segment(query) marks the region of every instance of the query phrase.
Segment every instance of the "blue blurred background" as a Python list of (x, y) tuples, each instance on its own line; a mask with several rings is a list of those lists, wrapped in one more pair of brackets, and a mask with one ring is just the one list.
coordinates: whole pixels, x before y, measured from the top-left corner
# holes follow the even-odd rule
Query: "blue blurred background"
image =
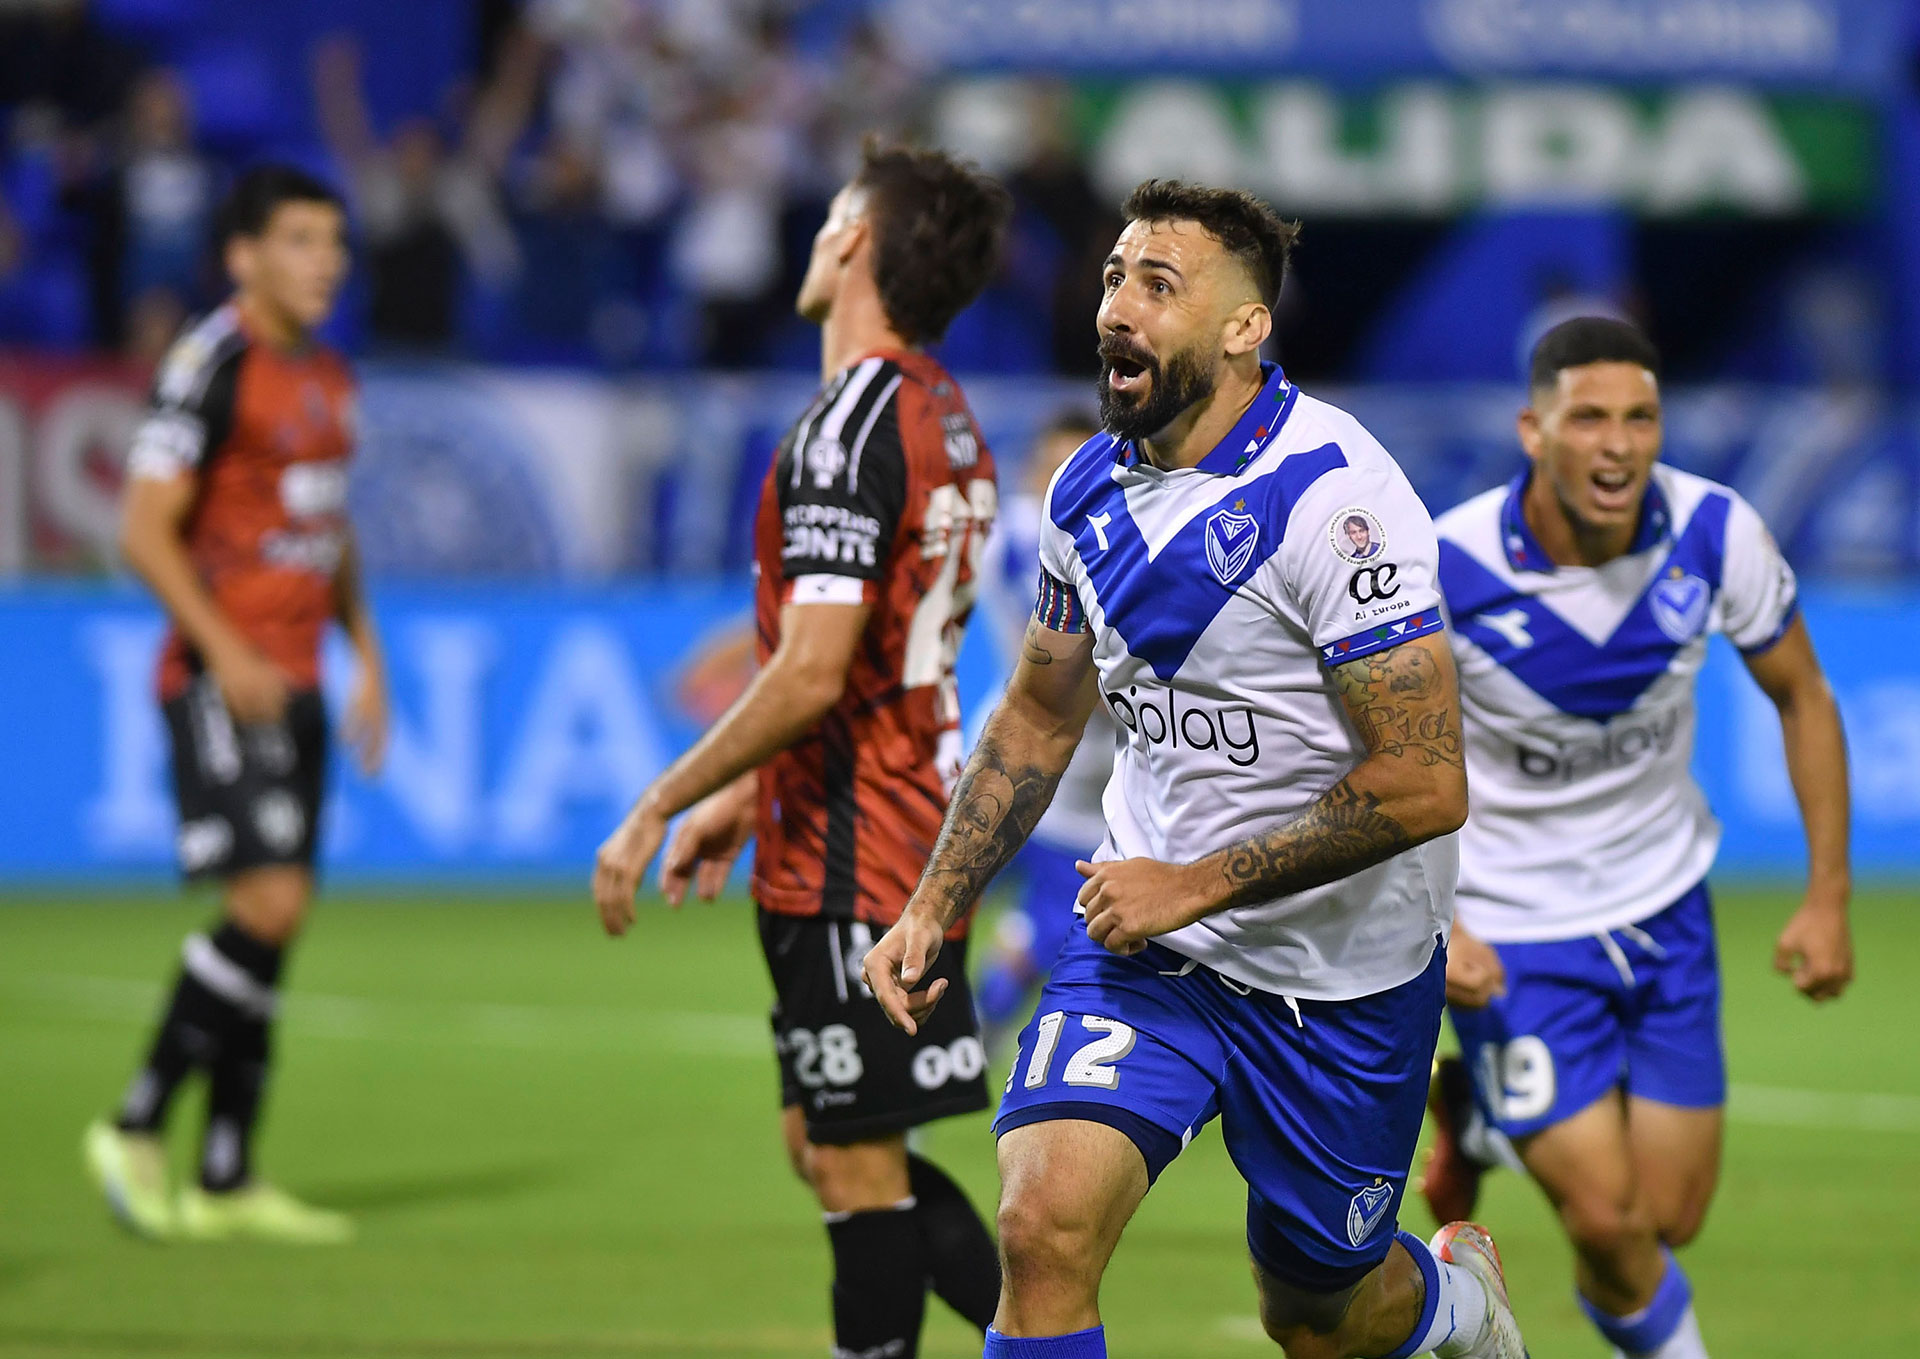
[[(0, 352), (0, 870), (10, 880), (165, 875), (172, 833), (162, 737), (149, 695), (157, 612), (119, 577), (112, 548), (119, 469), (151, 366), (184, 319), (222, 296), (206, 233), (225, 184), (251, 162), (291, 158), (342, 186), (355, 216), (357, 271), (331, 337), (357, 357), (365, 384), (353, 504), (391, 652), (399, 725), (390, 770), (374, 785), (346, 773), (326, 849), (333, 871), (390, 878), (583, 875), (593, 845), (643, 781), (710, 718), (730, 679), (708, 662), (745, 607), (750, 512), (772, 445), (816, 381), (816, 335), (790, 312), (810, 238), (866, 131), (912, 135), (966, 152), (1006, 178), (1020, 206), (1004, 271), (940, 349), (965, 384), (1011, 486), (1035, 429), (1065, 405), (1091, 406), (1097, 266), (1118, 227), (1114, 204), (1137, 178), (1168, 173), (1251, 187), (1306, 224), (1275, 347), (1294, 378), (1357, 412), (1402, 461), (1435, 511), (1512, 475), (1521, 358), (1538, 332), (1571, 313), (1610, 311), (1646, 324), (1668, 359), (1670, 459), (1733, 484), (1761, 510), (1808, 584), (1808, 617), (1837, 684), (1856, 750), (1860, 863), (1883, 874), (1920, 871), (1920, 440), (1920, 3), (1883, 0), (1069, 0), (1013, 5), (947, 0), (328, 0), (16, 0), (0, 10)], [(1771, 712), (1723, 654), (1706, 678), (1699, 769), (1729, 827), (1726, 866), (1791, 873), (1800, 854)], [(968, 696), (989, 700), (1002, 662), (979, 627), (963, 660)]]

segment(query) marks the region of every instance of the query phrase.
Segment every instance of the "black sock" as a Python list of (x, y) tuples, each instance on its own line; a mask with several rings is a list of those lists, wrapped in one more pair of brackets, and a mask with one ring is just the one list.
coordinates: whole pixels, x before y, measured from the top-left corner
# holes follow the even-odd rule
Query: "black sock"
[(984, 1332), (995, 1315), (1002, 1282), (996, 1246), (984, 1223), (961, 1188), (936, 1165), (910, 1152), (908, 1156), (909, 1183), (918, 1205), (915, 1214), (921, 1229), (926, 1269), (933, 1292), (962, 1317)]
[(220, 1192), (238, 1188), (251, 1177), (250, 1147), (266, 1080), (270, 1050), (270, 1027), (285, 950), (258, 940), (228, 922), (209, 941), (222, 960), (243, 974), (247, 985), (234, 988), (249, 1002), (237, 1008), (211, 1063), (208, 1116), (202, 1151), (201, 1184), (208, 1191)]
[(124, 1131), (153, 1134), (162, 1128), (172, 1099), (182, 1081), (193, 1069), (210, 1067), (238, 1013), (233, 1002), (207, 982), (194, 962), (210, 941), (202, 934), (189, 937), (184, 951), (185, 959), (145, 1064), (123, 1097), (116, 1124)]
[(831, 1292), (836, 1359), (914, 1359), (925, 1305), (926, 1275), (918, 1216), (910, 1207), (829, 1215), (828, 1228), (836, 1271)]

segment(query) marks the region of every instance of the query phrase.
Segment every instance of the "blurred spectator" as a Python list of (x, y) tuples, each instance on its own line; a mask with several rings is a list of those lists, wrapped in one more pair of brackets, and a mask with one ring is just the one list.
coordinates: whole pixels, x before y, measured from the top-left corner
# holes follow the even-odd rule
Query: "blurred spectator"
[(365, 240), (370, 292), (369, 327), (375, 343), (414, 351), (446, 351), (458, 335), (463, 282), (470, 276), (480, 288), (506, 289), (520, 272), (520, 253), (499, 200), (497, 181), (506, 157), (524, 125), (538, 58), (521, 45), (503, 53), (494, 82), (471, 110), (462, 144), (450, 153), (432, 119), (408, 118), (384, 144), (376, 134), (363, 95), (359, 45), (351, 37), (337, 36), (322, 43), (315, 53), (314, 80), (320, 123), (334, 157), (346, 175), (359, 230)]
[(0, 6), (0, 107), (51, 110), (66, 129), (79, 134), (97, 131), (118, 112), (141, 62), (137, 52), (105, 33), (91, 13), (87, 0), (38, 0), (37, 4), (14, 1)]
[(210, 303), (207, 249), (221, 188), (219, 168), (193, 144), (193, 118), (188, 93), (174, 71), (156, 67), (140, 75), (129, 94), (119, 132), (103, 171), (82, 195), (94, 210), (93, 276), (95, 329), (104, 342), (122, 346), (130, 338), (129, 313), (137, 306), (142, 315), (141, 342), (149, 340), (153, 315), (183, 316)]

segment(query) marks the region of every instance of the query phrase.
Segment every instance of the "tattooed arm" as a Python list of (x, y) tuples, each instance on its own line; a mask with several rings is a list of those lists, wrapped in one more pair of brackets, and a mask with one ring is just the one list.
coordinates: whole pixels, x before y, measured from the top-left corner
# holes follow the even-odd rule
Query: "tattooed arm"
[(1055, 632), (1035, 620), (1028, 624), (1021, 659), (956, 788), (940, 835), (918, 886), (901, 919), (868, 954), (864, 967), (867, 982), (894, 1023), (912, 1034), (946, 989), (944, 978), (918, 993), (911, 990), (936, 958), (945, 932), (972, 907), (994, 875), (1011, 860), (1044, 813), (1073, 755), (1098, 696), (1091, 633)]
[(1135, 953), (1146, 940), (1218, 911), (1303, 891), (1353, 874), (1423, 842), (1458, 829), (1467, 814), (1466, 784), (1456, 676), (1446, 638), (1438, 633), (1341, 665), (1332, 672), (1342, 699), (1368, 753), (1357, 766), (1292, 821), (1187, 865), (1168, 865), (1138, 858), (1083, 868), (1089, 880), (1081, 893), (1091, 938), (1116, 952)]

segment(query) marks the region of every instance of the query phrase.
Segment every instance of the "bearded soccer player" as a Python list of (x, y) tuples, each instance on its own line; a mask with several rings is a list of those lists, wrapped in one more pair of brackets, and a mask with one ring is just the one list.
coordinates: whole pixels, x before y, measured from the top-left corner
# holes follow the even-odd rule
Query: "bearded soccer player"
[(818, 234), (796, 306), (822, 329), (822, 388), (780, 445), (763, 490), (756, 531), (758, 674), (736, 703), (645, 791), (599, 852), (593, 890), (606, 931), (623, 935), (634, 920), (634, 894), (674, 815), (692, 807), (662, 861), (661, 888), (676, 907), (690, 887), (711, 900), (748, 839), (758, 839), (751, 888), (776, 997), (773, 1013), (787, 1151), (823, 1208), (834, 1264), (832, 1307), (837, 1355), (893, 1358), (916, 1354), (927, 1287), (982, 1329), (991, 1318), (1000, 1285), (992, 1238), (957, 1184), (905, 1145), (909, 1128), (986, 1106), (983, 1047), (966, 992), (963, 918), (954, 918), (943, 976), (957, 991), (953, 1013), (913, 1037), (894, 1030), (861, 981), (860, 962), (876, 932), (898, 918), (933, 844), (962, 753), (954, 665), (997, 500), (993, 463), (957, 384), (926, 351), (991, 277), (1011, 209), (994, 181), (938, 152), (867, 145), (858, 174), (838, 193)]
[(1788, 769), (1799, 801), (1811, 866), (1805, 899), (1778, 939), (1774, 964), (1812, 1001), (1836, 998), (1850, 982), (1847, 753), (1837, 710), (1796, 605), (1795, 579), (1756, 511), (1728, 487), (1658, 464), (1662, 432), (1658, 353), (1638, 329), (1617, 320), (1579, 317), (1552, 329), (1537, 343), (1518, 434), (1529, 464), (1510, 484), (1469, 501), (1439, 519), (1441, 574), (1461, 681), (1474, 809), (1465, 831), (1448, 993), (1466, 1064), (1443, 1063), (1435, 1081), (1436, 1147), (1422, 1186), (1437, 1214), (1470, 1212), (1484, 1158), (1512, 1152), (1547, 1193), (1574, 1248), (1577, 1298), (1601, 1335), (1623, 1355), (1705, 1359), (1686, 1274), (1671, 1253), (1698, 1233), (1718, 1178), (1726, 1087), (1714, 932), (1706, 881), (1720, 830), (1689, 770), (1695, 724), (1695, 682), (1713, 632), (1726, 636), (1779, 713)]
[[(1468, 802), (1456, 686), (1439, 606), (1433, 524), (1397, 464), (1352, 416), (1304, 394), (1262, 356), (1296, 229), (1248, 194), (1149, 180), (1122, 207), (1129, 222), (1106, 262), (1099, 325), (1103, 429), (1063, 466), (1047, 492), (1037, 604), (1022, 659), (963, 776), (932, 860), (906, 912), (866, 959), (868, 983), (905, 1033), (939, 1022), (950, 982), (944, 936), (1038, 823), (1099, 701), (1122, 729), (1101, 847), (1081, 865), (1080, 911), (1027, 1028), (997, 1121), (1004, 1290), (985, 1351), (989, 1359), (1099, 1359), (1107, 1353), (1098, 1305), (1100, 1280), (1123, 1229), (1159, 1173), (1214, 1116), (1248, 1188), (1246, 1228), (1266, 1331), (1294, 1359), (1428, 1354), (1523, 1359), (1493, 1242), (1472, 1223), (1450, 1223), (1430, 1244), (1394, 1227), (1420, 1126), (1443, 998), (1457, 831)], [(1346, 526), (1358, 517), (1374, 550), (1359, 552)]]
[[(331, 310), (349, 264), (344, 210), (332, 189), (298, 170), (271, 165), (246, 174), (222, 213), (223, 260), (237, 291), (228, 303), (186, 330), (160, 365), (150, 411), (130, 449), (121, 541), (126, 560), (154, 591), (172, 623), (159, 666), (160, 701), (171, 742), (182, 872), (224, 884), (221, 919), (186, 940), (177, 983), (146, 1062), (124, 1097), (117, 1119), (88, 1128), (84, 1156), (117, 1217), (140, 1235), (211, 1240), (240, 1237), (316, 1243), (347, 1240), (348, 1219), (304, 1204), (254, 1175), (250, 1146), (269, 1070), (271, 1029), (283, 964), (310, 905), (329, 734), (319, 687), (319, 646), (329, 621), (343, 624), (361, 663), (347, 728), (370, 772), (382, 757), (387, 713), (381, 650), (362, 589), (345, 502), (355, 386), (344, 360), (313, 337)], [(209, 1111), (197, 1184), (169, 1194), (161, 1129), (179, 1084), (195, 1068), (209, 1076)]]

